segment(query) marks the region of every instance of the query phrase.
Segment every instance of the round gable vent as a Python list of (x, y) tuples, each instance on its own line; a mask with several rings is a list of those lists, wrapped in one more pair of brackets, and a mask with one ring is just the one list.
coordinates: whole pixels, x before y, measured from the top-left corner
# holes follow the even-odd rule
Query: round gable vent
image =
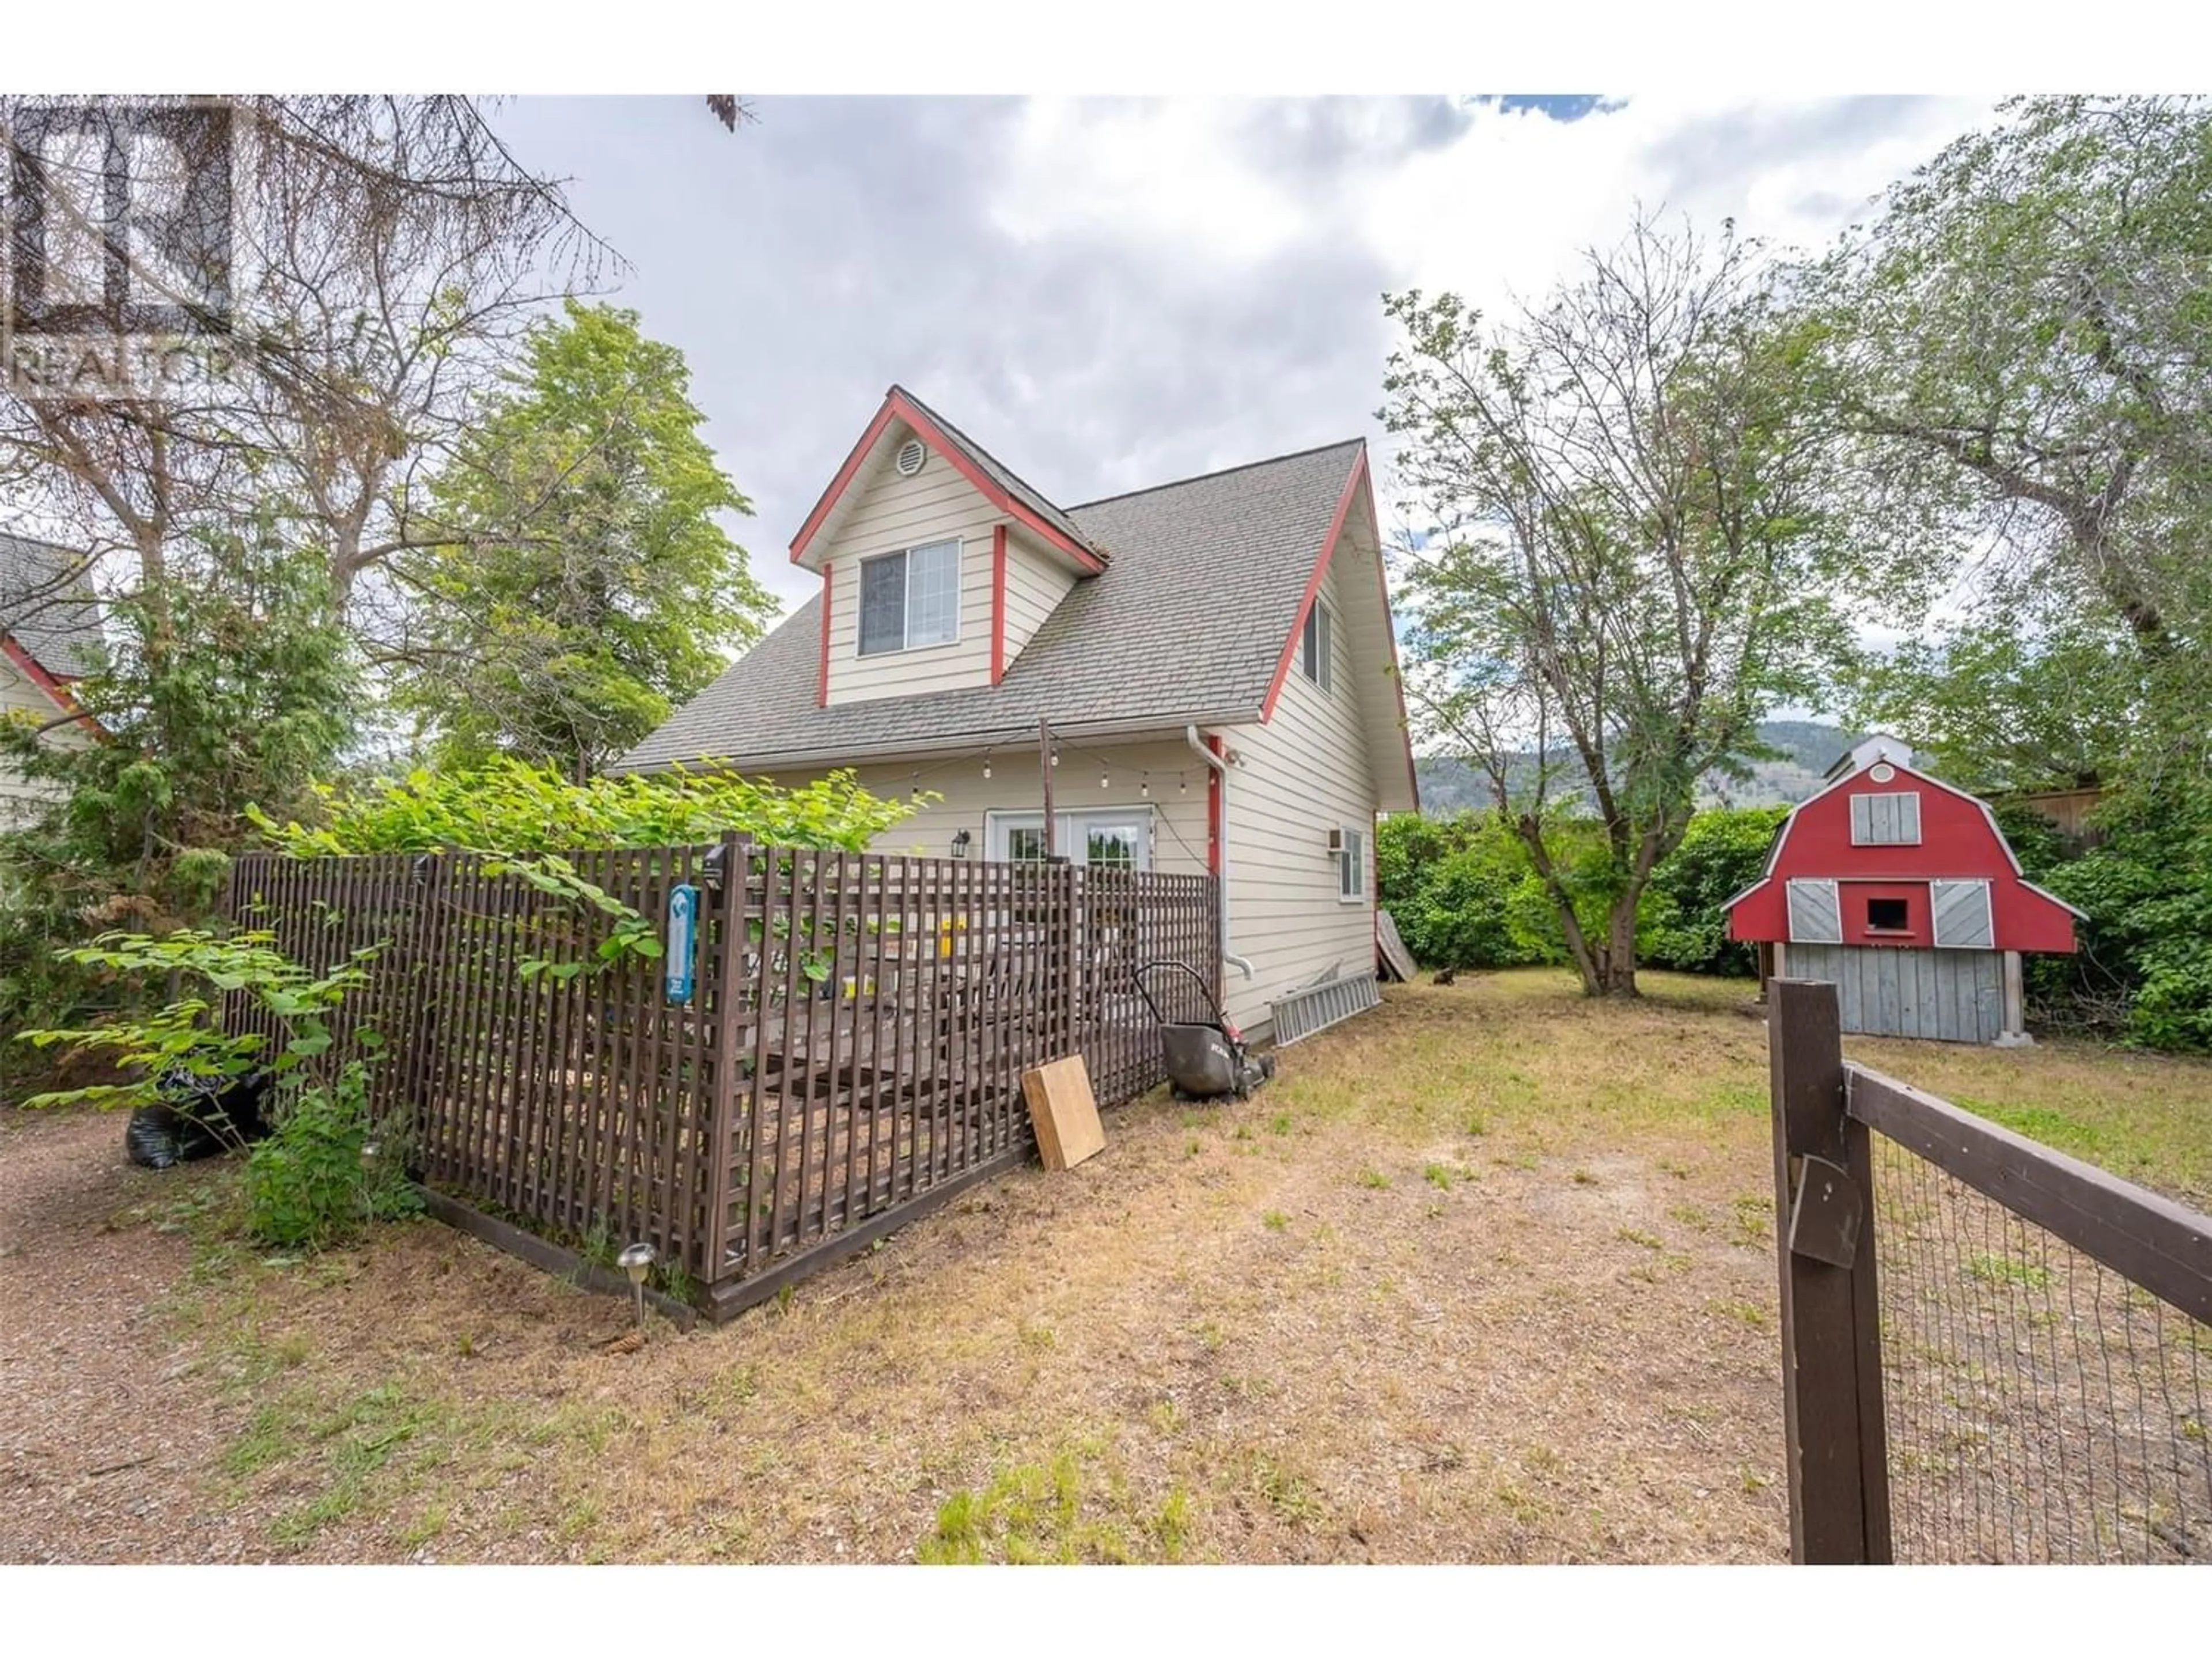
[(1871, 781), (1879, 783), (1887, 783), (1896, 776), (1894, 768), (1887, 763), (1878, 763), (1869, 770)]
[(909, 478), (915, 476), (922, 469), (927, 453), (924, 445), (917, 439), (910, 439), (900, 447), (895, 457), (896, 470), (900, 476)]

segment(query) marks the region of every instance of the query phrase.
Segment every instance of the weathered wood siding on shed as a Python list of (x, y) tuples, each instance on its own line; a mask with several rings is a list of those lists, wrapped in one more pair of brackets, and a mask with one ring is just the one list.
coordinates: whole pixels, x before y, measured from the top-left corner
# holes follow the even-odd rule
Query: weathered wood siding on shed
[[(1240, 1024), (1255, 1028), (1267, 1018), (1270, 1002), (1335, 969), (1341, 975), (1374, 975), (1376, 962), (1373, 886), (1373, 824), (1379, 799), (1357, 699), (1361, 679), (1374, 665), (1353, 660), (1341, 626), (1331, 628), (1329, 691), (1308, 680), (1295, 660), (1268, 724), (1236, 728), (1225, 735), (1243, 763), (1231, 769), (1227, 817), (1231, 951), (1253, 961), (1256, 976), (1249, 981), (1232, 967), (1227, 975), (1230, 1011)], [(1328, 831), (1343, 826), (1366, 836), (1366, 890), (1355, 902), (1340, 900), (1338, 863), (1328, 851)], [(1340, 580), (1347, 560), (1334, 559), (1319, 591), (1336, 617), (1343, 617)]]
[[(890, 696), (918, 696), (988, 684), (992, 633), (993, 527), (1000, 517), (988, 501), (942, 456), (932, 453), (916, 477), (902, 478), (887, 461), (880, 465), (839, 526), (833, 542), (817, 550), (830, 568), (828, 700), (833, 704)], [(858, 653), (861, 562), (868, 557), (954, 538), (962, 541), (959, 635), (953, 643), (861, 657)]]
[(1788, 945), (1787, 972), (1791, 978), (1827, 980), (1838, 984), (1844, 1030), (1858, 1034), (1914, 1037), (1979, 1043), (1994, 1042), (2003, 1028), (2002, 956), (1995, 951), (1863, 948), (1793, 942)]

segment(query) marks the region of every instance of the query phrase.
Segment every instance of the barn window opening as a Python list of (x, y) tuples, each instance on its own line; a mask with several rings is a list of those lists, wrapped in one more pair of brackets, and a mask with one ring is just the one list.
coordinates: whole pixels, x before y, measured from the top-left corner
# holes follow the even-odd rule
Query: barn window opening
[(1853, 845), (1917, 845), (1921, 842), (1920, 801), (1917, 791), (1869, 792), (1851, 796), (1850, 803), (1851, 840)]
[(1910, 932), (1908, 902), (1906, 899), (1874, 897), (1867, 901), (1867, 927), (1869, 932)]

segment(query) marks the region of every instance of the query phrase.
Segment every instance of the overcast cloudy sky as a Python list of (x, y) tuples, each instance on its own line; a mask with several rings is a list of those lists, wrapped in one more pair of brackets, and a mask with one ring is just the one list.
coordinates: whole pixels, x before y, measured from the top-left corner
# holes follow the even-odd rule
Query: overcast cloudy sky
[(698, 99), (517, 99), (501, 111), (503, 131), (526, 165), (568, 178), (580, 214), (631, 262), (615, 295), (688, 356), (710, 439), (757, 514), (737, 529), (758, 574), (789, 604), (805, 596), (784, 550), (890, 382), (906, 384), (1053, 499), (1069, 503), (1358, 434), (1378, 444), (1386, 289), (1452, 288), (1485, 306), (1544, 289), (1589, 243), (1617, 239), (1639, 200), (1786, 243), (1823, 243), (1879, 190), (1988, 112), (1984, 100), (1855, 98), (1771, 101), (1636, 95), (1547, 100), (1099, 100), (763, 98), (755, 124), (726, 134)]

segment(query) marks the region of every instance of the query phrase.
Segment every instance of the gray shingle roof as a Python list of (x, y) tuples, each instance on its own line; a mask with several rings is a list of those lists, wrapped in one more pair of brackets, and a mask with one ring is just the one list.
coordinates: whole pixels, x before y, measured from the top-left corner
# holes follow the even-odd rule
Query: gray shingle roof
[(92, 665), (88, 652), (101, 638), (98, 610), (81, 577), (82, 554), (51, 544), (0, 532), (0, 633), (13, 637), (49, 674), (71, 678), (83, 676)]
[(817, 707), (820, 596), (810, 600), (620, 762), (618, 769), (642, 769), (715, 757), (757, 769), (781, 758), (891, 752), (957, 740), (1015, 741), (1043, 717), (1059, 726), (1221, 720), (1233, 713), (1255, 720), (1363, 442), (1356, 440), (1065, 509), (1085, 538), (1114, 551), (1106, 572), (1079, 581), (1008, 667), (1000, 685)]

